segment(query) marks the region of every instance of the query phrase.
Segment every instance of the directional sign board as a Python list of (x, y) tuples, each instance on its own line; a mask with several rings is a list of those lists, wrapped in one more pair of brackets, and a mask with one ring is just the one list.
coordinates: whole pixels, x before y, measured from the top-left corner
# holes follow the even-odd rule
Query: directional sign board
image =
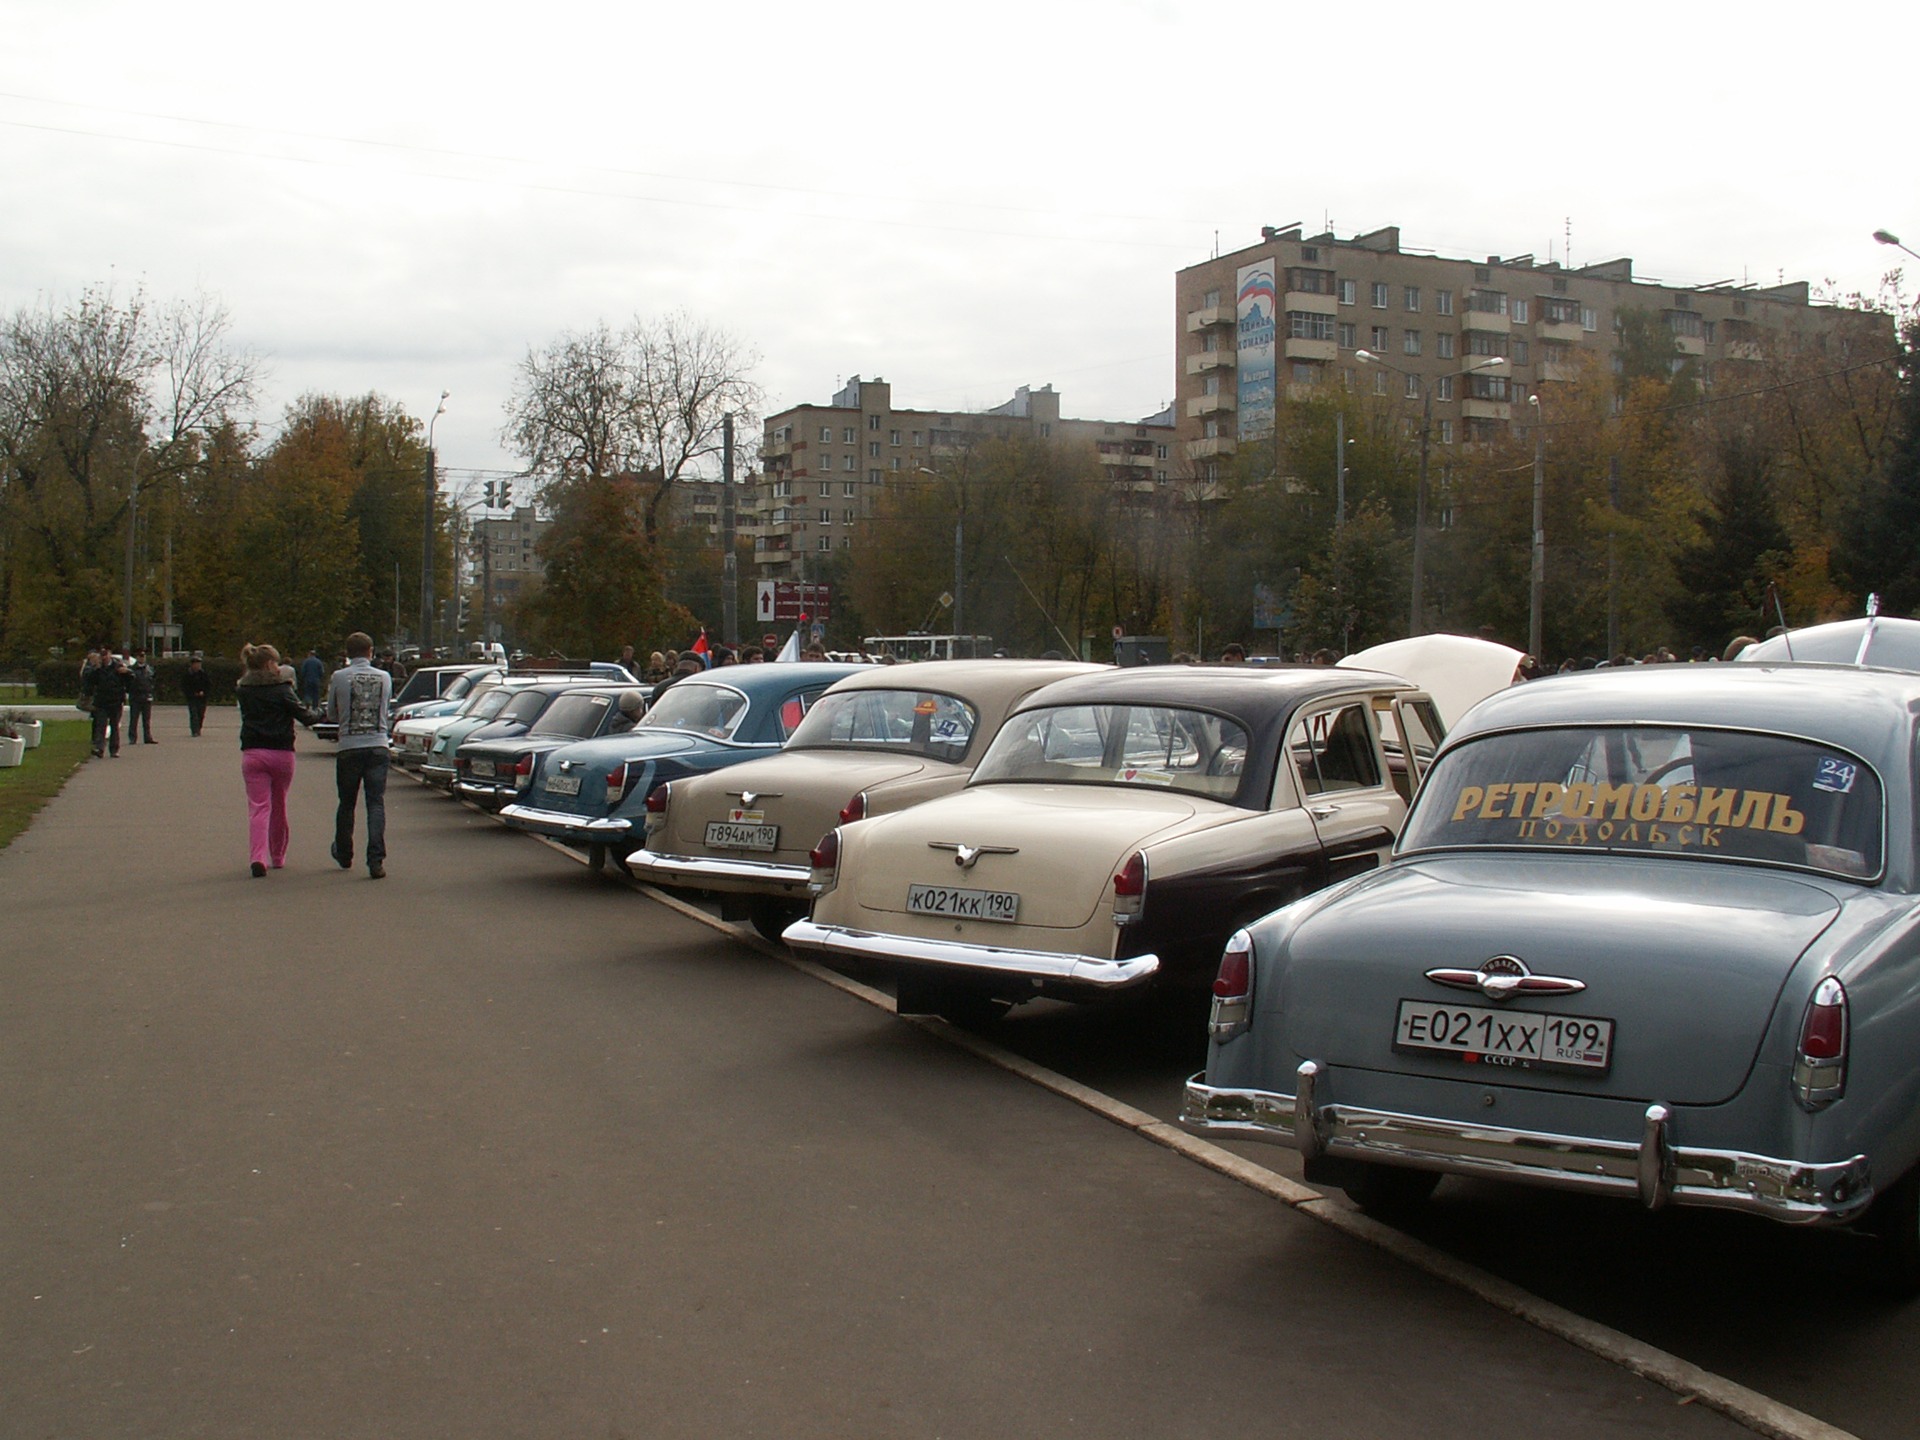
[(803, 614), (813, 621), (831, 620), (831, 585), (824, 582), (811, 582), (762, 580), (757, 582), (755, 620), (761, 624), (798, 621)]

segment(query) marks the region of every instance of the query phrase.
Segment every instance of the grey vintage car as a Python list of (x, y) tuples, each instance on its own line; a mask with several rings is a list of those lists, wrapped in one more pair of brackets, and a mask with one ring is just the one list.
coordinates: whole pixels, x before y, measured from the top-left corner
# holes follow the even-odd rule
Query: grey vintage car
[(1920, 675), (1848, 667), (1757, 664), (1647, 666), (1556, 677), (1501, 692), (1473, 709), (1439, 752), (1387, 867), (1268, 915), (1230, 939), (1215, 983), (1208, 1068), (1186, 1085), (1181, 1123), (1204, 1135), (1272, 1141), (1302, 1151), (1309, 1180), (1341, 1186), (1371, 1209), (1418, 1202), (1448, 1173), (1635, 1198), (1642, 1206), (1722, 1206), (1789, 1222), (1853, 1223), (1879, 1243), (1890, 1282), (1920, 1287), (1920, 859), (1916, 846)]

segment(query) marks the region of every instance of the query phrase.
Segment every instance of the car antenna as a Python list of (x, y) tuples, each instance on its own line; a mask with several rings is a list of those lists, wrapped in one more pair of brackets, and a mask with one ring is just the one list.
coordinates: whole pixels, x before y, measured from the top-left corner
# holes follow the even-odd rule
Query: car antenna
[(1877, 628), (1877, 619), (1880, 609), (1880, 598), (1877, 593), (1870, 593), (1866, 602), (1866, 611), (1867, 621), (1854, 662), (1855, 666), (1864, 667), (1866, 663), (1868, 652)]
[(1777, 586), (1774, 582), (1768, 581), (1766, 598), (1771, 600), (1778, 616), (1782, 640), (1787, 652), (1787, 658), (1790, 663), (1794, 660), (1789, 629), (1786, 622)]

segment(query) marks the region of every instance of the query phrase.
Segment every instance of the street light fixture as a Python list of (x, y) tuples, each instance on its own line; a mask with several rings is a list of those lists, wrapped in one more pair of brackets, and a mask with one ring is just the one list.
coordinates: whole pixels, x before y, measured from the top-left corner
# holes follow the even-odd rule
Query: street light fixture
[[(1355, 352), (1357, 361), (1379, 365), (1402, 375), (1418, 379), (1422, 392), (1422, 419), (1419, 470), (1417, 482), (1409, 625), (1410, 636), (1424, 633), (1423, 588), (1425, 561), (1425, 511), (1428, 483), (1433, 394), (1429, 376), (1414, 374), (1368, 350), (1360, 349)], [(1463, 377), (1483, 370), (1505, 365), (1508, 360), (1503, 356), (1487, 356), (1475, 361), (1461, 370), (1442, 378)]]
[[(956, 651), (963, 631), (964, 603), (963, 569), (964, 565), (964, 526), (967, 494), (964, 473), (957, 482), (959, 501), (957, 508), (954, 535), (954, 573), (952, 593), (952, 632), (955, 638)], [(928, 467), (916, 467), (916, 472), (943, 481), (949, 478)]]
[(1920, 259), (1920, 252), (1915, 250), (1901, 242), (1898, 236), (1884, 229), (1876, 229), (1872, 234), (1872, 238), (1880, 244), (1898, 248), (1916, 259)]
[(440, 415), (445, 413), (450, 391), (442, 390), (437, 407), (429, 421), (424, 491), (420, 645), (423, 652), (431, 648), (433, 604), (433, 535), (437, 470), (434, 442), (434, 428)]

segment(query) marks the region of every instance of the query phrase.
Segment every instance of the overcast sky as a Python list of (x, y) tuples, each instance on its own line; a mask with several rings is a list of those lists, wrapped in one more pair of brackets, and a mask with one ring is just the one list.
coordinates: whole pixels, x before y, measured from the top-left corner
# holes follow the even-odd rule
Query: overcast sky
[(825, 400), (847, 375), (885, 376), (900, 407), (959, 409), (999, 404), (1020, 384), (1054, 384), (1069, 416), (1131, 419), (1161, 408), (1174, 390), (1173, 272), (1292, 221), (1344, 235), (1397, 223), (1404, 247), (1450, 255), (1550, 254), (1577, 264), (1630, 254), (1640, 276), (1681, 284), (1798, 279), (1871, 293), (1902, 255), (1870, 240), (1884, 226), (1920, 249), (1920, 190), (1909, 75), (1920, 25), (1910, 4), (1865, 0), (1819, 8), (1698, 3), (1484, 8), (1380, 0), (1357, 6), (974, 0), (966, 4), (625, 3), (244, 5), (223, 0), (0, 0), (0, 309), (68, 302), (96, 282), (163, 301), (210, 293), (268, 369), (259, 415), (267, 431), (297, 394), (380, 392), (423, 418), (451, 390), (435, 435), (445, 467), (517, 469), (499, 434), (516, 363), (561, 332), (681, 309), (751, 344), (771, 407)]

